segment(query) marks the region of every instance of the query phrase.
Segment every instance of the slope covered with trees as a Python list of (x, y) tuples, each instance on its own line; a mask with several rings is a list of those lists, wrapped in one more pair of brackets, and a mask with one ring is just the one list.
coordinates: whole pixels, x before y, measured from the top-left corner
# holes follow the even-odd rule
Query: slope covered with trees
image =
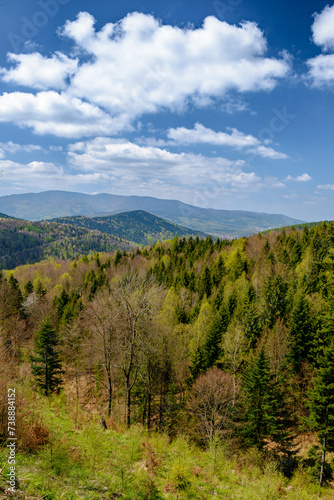
[(115, 236), (104, 234), (98, 231), (51, 222), (30, 222), (16, 219), (0, 217), (0, 269), (11, 269), (19, 265), (33, 263), (49, 257), (67, 259), (92, 252), (100, 251), (105, 252), (117, 250), (122, 251), (126, 251), (134, 247), (134, 245)]
[[(63, 262), (47, 262), (18, 268), (2, 277), (0, 284), (1, 364), (3, 388), (13, 383), (20, 387), (26, 422), (33, 426), (41, 425), (47, 437), (31, 446), (24, 430), (25, 422), (20, 422), (18, 432), (23, 452), (31, 447), (42, 468), (48, 454), (61, 434), (61, 453), (68, 469), (78, 472), (80, 458), (91, 456), (87, 446), (88, 439), (103, 440), (96, 423), (99, 418), (110, 439), (103, 447), (103, 469), (95, 469), (110, 476), (110, 494), (128, 498), (227, 498), (254, 498), (304, 498), (317, 498), (319, 481), (325, 486), (324, 498), (331, 498), (334, 411), (333, 407), (334, 275), (334, 223), (323, 223), (308, 229), (285, 229), (234, 241), (175, 237), (171, 240), (124, 254), (94, 255)], [(39, 375), (34, 372), (34, 361), (41, 351), (40, 339), (44, 324), (58, 338), (53, 348), (61, 375), (52, 390), (61, 394), (47, 402)], [(49, 404), (66, 425), (69, 431), (55, 432), (45, 409)], [(64, 469), (48, 463), (55, 476), (54, 488)], [(186, 453), (202, 457), (197, 469)], [(2, 427), (1, 434), (5, 443), (6, 428)], [(260, 481), (268, 475), (267, 488)], [(86, 498), (99, 498), (88, 492)], [(246, 483), (251, 491), (241, 490)], [(142, 446), (135, 440), (140, 434)], [(128, 452), (122, 456), (123, 444)]]
[(82, 216), (59, 218), (54, 221), (87, 228), (92, 230), (96, 230), (119, 237), (138, 244), (145, 245), (151, 245), (157, 242), (172, 238), (176, 235), (180, 237), (187, 237), (194, 236), (204, 237), (208, 235), (199, 231), (189, 229), (167, 221), (150, 213), (140, 210), (135, 211), (125, 212), (109, 216), (91, 218)]

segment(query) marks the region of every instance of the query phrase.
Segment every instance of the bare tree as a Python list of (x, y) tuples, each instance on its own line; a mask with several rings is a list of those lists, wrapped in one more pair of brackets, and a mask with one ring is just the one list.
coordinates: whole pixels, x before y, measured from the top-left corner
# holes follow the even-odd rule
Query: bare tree
[(219, 437), (230, 428), (232, 420), (231, 418), (235, 395), (234, 388), (233, 377), (229, 374), (224, 372), (216, 367), (213, 367), (204, 374), (199, 377), (193, 385), (187, 405), (188, 409), (197, 422), (202, 437), (211, 445), (215, 438)]
[(123, 375), (125, 386), (125, 409), (126, 415), (125, 420), (128, 427), (130, 426), (131, 412), (131, 392), (137, 378), (141, 355), (141, 350), (142, 340), (149, 325), (149, 319), (151, 315), (153, 305), (158, 299), (161, 288), (156, 285), (151, 277), (149, 278), (141, 277), (137, 271), (130, 271), (119, 278), (111, 292), (115, 300), (118, 313), (117, 319), (118, 323), (119, 353), (119, 367)]
[(102, 367), (107, 381), (100, 381), (106, 389), (108, 393), (108, 416), (110, 416), (112, 403), (113, 391), (113, 384), (115, 379), (116, 363), (116, 357), (118, 353), (117, 342), (118, 335), (117, 330), (118, 325), (117, 320), (118, 312), (117, 307), (113, 298), (107, 291), (103, 291), (96, 296), (84, 313), (85, 327), (90, 333), (87, 345), (90, 357), (100, 366)]

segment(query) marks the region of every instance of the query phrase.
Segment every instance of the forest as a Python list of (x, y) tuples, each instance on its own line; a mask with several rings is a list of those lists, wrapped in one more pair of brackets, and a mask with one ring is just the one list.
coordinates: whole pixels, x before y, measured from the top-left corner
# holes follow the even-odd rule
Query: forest
[(134, 247), (131, 243), (113, 235), (106, 234), (96, 230), (74, 227), (69, 224), (63, 224), (55, 222), (46, 221), (34, 222), (10, 218), (0, 213), (0, 270), (8, 269), (12, 269), (20, 265), (38, 262), (43, 259), (51, 258), (68, 259), (95, 251), (110, 252), (117, 250), (128, 250)]
[(88, 498), (162, 499), (255, 498), (333, 498), (334, 402), (334, 223), (323, 222), (311, 227), (286, 228), (235, 240), (188, 238), (174, 238), (153, 246), (113, 253), (97, 253), (62, 261), (52, 259), (2, 272), (0, 284), (1, 382), (0, 439), (3, 445), (0, 457), (0, 469), (6, 473), (7, 389), (13, 387), (17, 390), (18, 488), (27, 498), (64, 499)]

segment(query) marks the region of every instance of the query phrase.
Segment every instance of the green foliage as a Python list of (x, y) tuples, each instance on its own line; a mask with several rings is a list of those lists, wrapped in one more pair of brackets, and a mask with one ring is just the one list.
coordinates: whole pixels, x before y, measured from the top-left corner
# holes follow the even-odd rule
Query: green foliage
[[(310, 426), (316, 431), (322, 448), (324, 462), (326, 452), (334, 451), (334, 341), (329, 346), (325, 348), (322, 357), (318, 360), (319, 365), (314, 378), (314, 387), (309, 392), (309, 408), (310, 412), (309, 421)], [(320, 478), (320, 483), (322, 482)]]
[(304, 296), (302, 295), (296, 297), (294, 306), (291, 314), (290, 331), (291, 346), (290, 351), (290, 359), (296, 371), (300, 370), (300, 366), (303, 361), (312, 359), (313, 345), (314, 342), (312, 321), (310, 315), (310, 308)]
[(108, 216), (100, 217), (88, 217), (80, 216), (66, 217), (55, 219), (55, 222), (59, 222), (98, 231), (121, 238), (128, 241), (143, 245), (152, 245), (156, 242), (174, 238), (171, 245), (171, 252), (177, 252), (178, 248), (178, 237), (194, 235), (205, 236), (205, 234), (195, 230), (190, 230), (186, 228), (167, 221), (157, 216), (142, 210), (136, 210)]
[(26, 222), (14, 219), (0, 219), (0, 269), (12, 269), (17, 266), (37, 262), (43, 259), (53, 257), (61, 259), (70, 259), (86, 253), (99, 251), (103, 252), (130, 249), (133, 245), (114, 236), (105, 234), (95, 230), (90, 230), (83, 227), (74, 226), (47, 221), (35, 222), (26, 227)]
[(50, 320), (45, 320), (36, 334), (34, 339), (35, 351), (35, 355), (31, 356), (31, 366), (32, 372), (36, 380), (38, 386), (44, 395), (48, 396), (55, 392), (59, 392), (62, 381), (61, 375), (63, 373), (58, 348), (59, 341), (55, 330), (49, 321)]
[(244, 407), (244, 425), (242, 431), (245, 441), (248, 445), (255, 446), (260, 449), (264, 448), (269, 439), (276, 443), (286, 445), (288, 438), (288, 423), (284, 417), (284, 402), (283, 395), (275, 381), (263, 349), (262, 348), (248, 368), (245, 374), (244, 379), (245, 400)]

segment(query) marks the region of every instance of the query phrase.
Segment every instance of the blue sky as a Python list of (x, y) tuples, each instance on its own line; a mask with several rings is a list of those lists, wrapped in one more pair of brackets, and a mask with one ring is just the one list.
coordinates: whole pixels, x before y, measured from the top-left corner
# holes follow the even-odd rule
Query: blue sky
[(0, 187), (0, 195), (60, 189), (90, 193), (107, 192), (117, 194), (145, 195), (180, 200), (197, 206), (282, 213), (305, 220), (334, 219), (333, 137), (334, 93), (334, 4), (320, 1), (198, 0), (108, 2), (100, 0), (0, 0)]

